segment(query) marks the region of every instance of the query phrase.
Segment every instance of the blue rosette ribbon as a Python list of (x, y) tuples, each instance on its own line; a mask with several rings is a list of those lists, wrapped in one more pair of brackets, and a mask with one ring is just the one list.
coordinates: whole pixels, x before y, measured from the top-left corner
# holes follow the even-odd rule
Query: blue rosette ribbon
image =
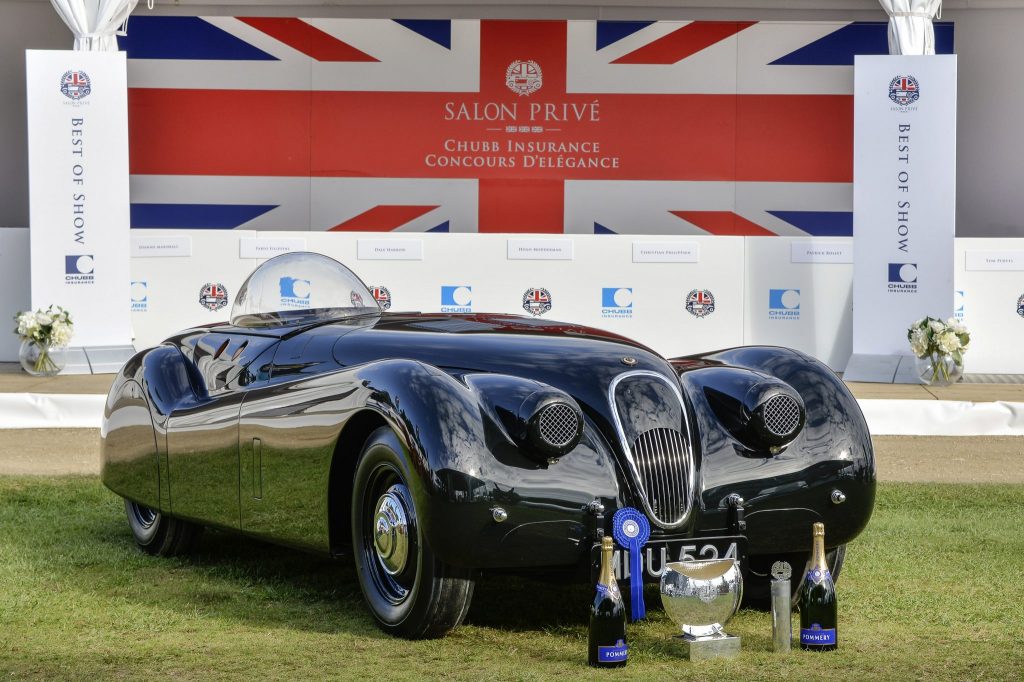
[(638, 509), (627, 507), (616, 511), (612, 520), (612, 533), (614, 538), (619, 545), (628, 551), (630, 560), (630, 597), (632, 622), (647, 618), (643, 595), (643, 582), (642, 549), (650, 537), (650, 525), (648, 520)]

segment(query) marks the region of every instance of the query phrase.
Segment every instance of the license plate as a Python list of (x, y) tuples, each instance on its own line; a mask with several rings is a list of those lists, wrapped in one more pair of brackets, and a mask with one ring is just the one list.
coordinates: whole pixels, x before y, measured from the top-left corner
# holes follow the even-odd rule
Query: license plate
[[(657, 580), (664, 573), (666, 564), (677, 561), (698, 560), (708, 560), (728, 558), (736, 559), (743, 563), (746, 559), (746, 538), (741, 536), (729, 536), (727, 537), (710, 537), (655, 541), (648, 542), (642, 549), (642, 563), (646, 580)], [(616, 580), (629, 579), (629, 552), (618, 548), (613, 554), (613, 565)]]

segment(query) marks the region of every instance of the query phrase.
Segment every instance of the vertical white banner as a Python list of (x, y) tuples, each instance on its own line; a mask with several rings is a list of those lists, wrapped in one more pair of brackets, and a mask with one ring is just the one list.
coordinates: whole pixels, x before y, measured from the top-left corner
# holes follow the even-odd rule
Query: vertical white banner
[(911, 323), (926, 315), (946, 319), (953, 314), (954, 290), (954, 267), (957, 61), (955, 55), (933, 56), (857, 56), (855, 62), (853, 355), (909, 355), (906, 331)]
[(124, 52), (95, 52), (26, 50), (26, 66), (29, 152), (31, 268), (31, 299), (33, 309), (58, 304), (71, 311), (76, 326), (72, 346), (130, 346), (132, 337), (129, 296), (129, 217), (126, 59)]

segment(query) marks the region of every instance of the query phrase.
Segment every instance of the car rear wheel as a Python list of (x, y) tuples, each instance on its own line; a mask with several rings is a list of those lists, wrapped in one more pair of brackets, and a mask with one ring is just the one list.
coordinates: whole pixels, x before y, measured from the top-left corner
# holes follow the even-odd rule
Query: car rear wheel
[[(772, 581), (771, 568), (776, 561), (784, 561), (790, 564), (792, 573), (791, 578), (791, 599), (795, 608), (807, 565), (810, 559), (810, 552), (780, 555), (751, 557), (748, 571), (745, 577), (743, 607), (764, 610), (768, 610), (771, 606), (770, 586)], [(838, 581), (846, 557), (847, 545), (842, 544), (826, 553), (826, 560), (834, 581)]]
[(126, 513), (131, 531), (138, 546), (146, 553), (161, 556), (170, 556), (187, 553), (194, 548), (204, 528), (198, 525), (167, 516), (147, 506), (125, 499)]
[(362, 450), (355, 474), (352, 502), (352, 531), (357, 573), (365, 600), (379, 627), (387, 633), (411, 639), (425, 639), (441, 637), (462, 622), (468, 610), (474, 587), (471, 572), (448, 565), (436, 557), (424, 540), (419, 523), (419, 511), (409, 486), (412, 476), (406, 451), (392, 430), (383, 426), (370, 435)]

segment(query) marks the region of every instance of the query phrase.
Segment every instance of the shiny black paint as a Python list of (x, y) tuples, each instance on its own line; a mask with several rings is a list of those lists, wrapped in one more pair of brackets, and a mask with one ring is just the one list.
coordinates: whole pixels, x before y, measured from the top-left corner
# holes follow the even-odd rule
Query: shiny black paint
[[(223, 326), (190, 330), (136, 356), (122, 369), (108, 397), (103, 430), (104, 483), (117, 493), (170, 514), (325, 553), (337, 552), (346, 541), (352, 472), (365, 435), (373, 426), (390, 425), (408, 451), (415, 476), (410, 485), (427, 543), (446, 563), (475, 569), (587, 565), (595, 521), (586, 505), (598, 499), (605, 507), (605, 525), (619, 506), (641, 506), (616, 432), (608, 390), (614, 378), (626, 371), (651, 371), (681, 385), (686, 412), (657, 385), (622, 385), (617, 397), (628, 413), (627, 442), (636, 428), (687, 422), (698, 473), (696, 507), (683, 528), (668, 531), (655, 527), (655, 538), (730, 535), (729, 495), (742, 495), (750, 555), (805, 551), (808, 525), (820, 519), (828, 525), (830, 545), (848, 542), (865, 527), (873, 506), (875, 479), (870, 437), (856, 401), (830, 369), (803, 354), (780, 348), (746, 347), (669, 361), (627, 338), (584, 327), (502, 315), (437, 315), (383, 314), (302, 328), (246, 330)], [(806, 406), (806, 424), (793, 443), (776, 456), (757, 448), (731, 422), (728, 399), (754, 377), (795, 392)], [(584, 433), (576, 448), (551, 464), (525, 450), (513, 416), (536, 391), (568, 396), (583, 411)], [(836, 507), (828, 498), (835, 487), (846, 493), (847, 503)], [(496, 505), (508, 511), (508, 522), (496, 523), (491, 513)]]

